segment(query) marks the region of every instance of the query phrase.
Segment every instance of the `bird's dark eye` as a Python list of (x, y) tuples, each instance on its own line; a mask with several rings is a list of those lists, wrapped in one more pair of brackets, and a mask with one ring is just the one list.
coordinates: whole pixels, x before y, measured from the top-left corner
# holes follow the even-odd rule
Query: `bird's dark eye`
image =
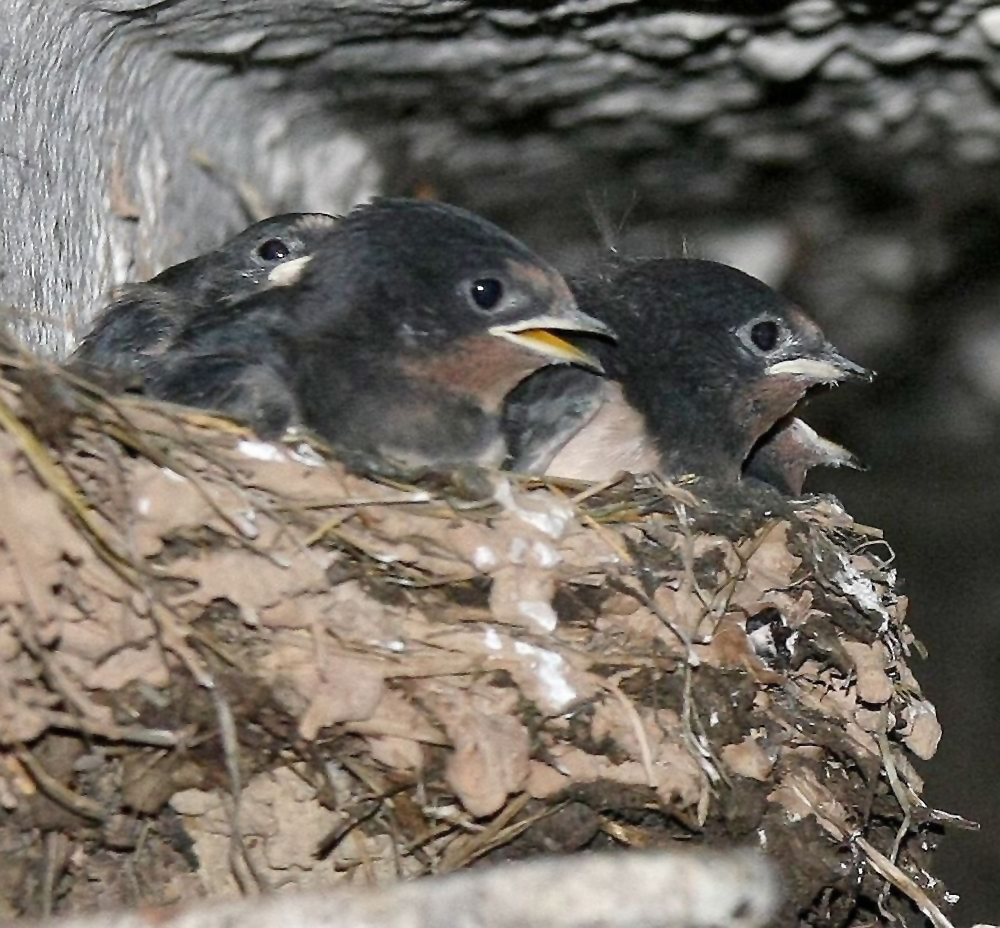
[(473, 300), (480, 309), (489, 310), (495, 308), (502, 298), (504, 290), (500, 281), (492, 278), (482, 278), (472, 282), (470, 292)]
[(753, 325), (750, 332), (750, 336), (751, 340), (756, 347), (762, 351), (767, 352), (772, 350), (776, 345), (778, 341), (780, 332), (778, 324), (772, 320), (762, 320)]
[(273, 239), (268, 239), (258, 246), (257, 251), (258, 256), (265, 261), (271, 262), (280, 260), (288, 256), (290, 249), (288, 245), (280, 239), (275, 238)]

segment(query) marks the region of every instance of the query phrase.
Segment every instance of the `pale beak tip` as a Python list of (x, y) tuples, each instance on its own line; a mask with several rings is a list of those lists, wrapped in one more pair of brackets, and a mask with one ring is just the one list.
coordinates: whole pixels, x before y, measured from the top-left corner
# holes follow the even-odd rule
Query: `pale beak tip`
[(863, 367), (845, 359), (845, 363), (843, 367), (846, 379), (860, 380), (869, 383), (873, 382), (877, 372)]

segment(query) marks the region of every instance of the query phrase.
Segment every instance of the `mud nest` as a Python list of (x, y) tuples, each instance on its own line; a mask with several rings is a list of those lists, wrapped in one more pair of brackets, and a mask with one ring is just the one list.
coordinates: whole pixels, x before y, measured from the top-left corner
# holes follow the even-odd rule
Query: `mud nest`
[(4, 358), (0, 383), (0, 844), (0, 915), (7, 917), (232, 896), (253, 886), (274, 889), (386, 882), (553, 852), (700, 845), (762, 847), (778, 865), (785, 893), (781, 924), (861, 925), (890, 915), (914, 926), (945, 897), (929, 866), (942, 816), (925, 807), (913, 760), (934, 754), (940, 727), (908, 664), (917, 649), (879, 531), (856, 524), (831, 497), (790, 503), (764, 490), (719, 488), (693, 478), (675, 485), (632, 477), (594, 488), (477, 471), (392, 479), (348, 470), (306, 437), (266, 444), (232, 423), (168, 405), (108, 395), (15, 351)]

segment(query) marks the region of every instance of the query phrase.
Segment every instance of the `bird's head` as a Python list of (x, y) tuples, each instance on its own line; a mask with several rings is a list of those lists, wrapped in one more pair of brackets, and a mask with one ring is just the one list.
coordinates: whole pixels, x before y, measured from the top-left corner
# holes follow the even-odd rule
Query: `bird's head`
[(565, 338), (566, 333), (582, 332), (610, 337), (608, 326), (580, 312), (564, 278), (516, 239), (480, 217), (450, 205), (404, 199), (378, 199), (354, 210), (342, 220), (335, 237), (315, 255), (298, 284), (309, 292), (298, 313), (304, 337), (348, 345), (359, 357), (388, 358), (409, 370), (481, 396), (493, 404), (531, 372), (551, 363), (574, 363), (599, 370), (600, 364), (594, 357)]
[(207, 306), (216, 306), (227, 309), (253, 299), (268, 290), (291, 287), (297, 284), (314, 255), (337, 227), (338, 221), (335, 217), (320, 213), (295, 213), (274, 216), (255, 223), (213, 251), (165, 270), (152, 281), (167, 288), (179, 296)]
[(599, 303), (607, 306), (599, 316), (617, 331), (619, 346), (604, 359), (609, 375), (620, 381), (631, 404), (644, 415), (669, 470), (690, 470), (714, 477), (736, 479), (749, 452), (760, 437), (793, 408), (811, 386), (854, 378), (869, 378), (869, 373), (837, 352), (814, 323), (791, 302), (760, 281), (724, 264), (696, 259), (641, 259), (622, 262), (598, 279), (574, 287), (582, 310), (592, 312)]

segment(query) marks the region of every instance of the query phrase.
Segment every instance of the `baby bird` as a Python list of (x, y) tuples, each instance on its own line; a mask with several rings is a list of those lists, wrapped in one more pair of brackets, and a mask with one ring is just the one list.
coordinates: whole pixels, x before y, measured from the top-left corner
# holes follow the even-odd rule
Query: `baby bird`
[(143, 372), (155, 365), (169, 352), (187, 323), (200, 314), (214, 312), (220, 307), (233, 306), (269, 288), (293, 285), (315, 247), (336, 228), (337, 218), (319, 213), (296, 213), (272, 217), (254, 224), (217, 249), (167, 269), (147, 282), (122, 286), (115, 300), (101, 312), (91, 332), (83, 339), (67, 364), (78, 373), (101, 376), (124, 388), (142, 388)]
[[(302, 425), (340, 449), (386, 457), (406, 466), (499, 465), (508, 454), (499, 418), (505, 396), (521, 380), (547, 364), (578, 363), (599, 370), (599, 361), (555, 333), (569, 331), (610, 338), (608, 326), (580, 312), (563, 277), (516, 239), (480, 217), (453, 206), (405, 199), (378, 199), (337, 220), (303, 216), (302, 222), (323, 232), (301, 241), (272, 268), (248, 278), (232, 266), (233, 243), (201, 259), (211, 266), (204, 274), (171, 269), (151, 282), (150, 300), (140, 293), (128, 311), (129, 324), (101, 321), (73, 359), (138, 373), (145, 391), (156, 397), (222, 412), (248, 422), (266, 437), (277, 437), (289, 426)], [(170, 311), (162, 311), (164, 288), (171, 295)], [(108, 314), (127, 312), (115, 303)]]
[[(621, 471), (654, 472), (668, 479), (690, 473), (733, 483), (741, 478), (746, 460), (760, 439), (791, 411), (811, 386), (870, 376), (867, 371), (840, 355), (811, 320), (789, 301), (755, 278), (720, 263), (691, 259), (626, 259), (605, 271), (569, 280), (581, 308), (616, 330), (617, 344), (586, 341), (587, 348), (602, 362), (607, 378), (571, 369), (542, 372), (525, 381), (510, 395), (505, 415), (512, 469), (591, 481), (607, 479)], [(758, 465), (772, 474), (783, 465), (764, 454)], [(789, 473), (784, 481), (793, 486), (799, 478)]]

